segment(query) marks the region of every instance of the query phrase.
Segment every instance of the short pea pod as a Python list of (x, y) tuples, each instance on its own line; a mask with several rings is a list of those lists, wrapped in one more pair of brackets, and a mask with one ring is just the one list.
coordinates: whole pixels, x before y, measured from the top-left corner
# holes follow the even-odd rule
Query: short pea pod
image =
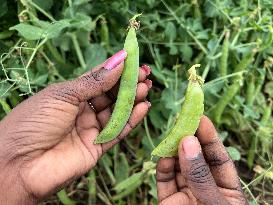
[(116, 138), (121, 132), (125, 126), (131, 114), (134, 103), (135, 98), (139, 72), (139, 49), (135, 31), (137, 22), (136, 23), (135, 19), (138, 15), (133, 17), (130, 21), (131, 25), (125, 41), (124, 48), (127, 53), (127, 58), (126, 58), (123, 72), (121, 78), (119, 90), (116, 103), (112, 114), (106, 126), (95, 140), (95, 144), (104, 143), (112, 140)]
[(173, 128), (171, 129), (169, 133), (161, 143), (153, 150), (152, 155), (162, 157), (172, 157), (177, 155), (179, 142), (184, 136), (194, 135), (199, 125), (199, 122), (204, 110), (204, 94), (201, 85), (203, 81), (196, 73), (195, 67), (199, 67), (201, 65), (194, 65), (189, 71), (190, 76), (188, 85), (185, 96), (185, 99), (182, 105), (181, 110)]

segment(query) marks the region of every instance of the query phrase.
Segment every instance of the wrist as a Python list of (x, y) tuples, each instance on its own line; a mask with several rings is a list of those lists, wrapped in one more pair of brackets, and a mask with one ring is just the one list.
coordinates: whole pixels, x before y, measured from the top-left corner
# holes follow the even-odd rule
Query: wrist
[(0, 134), (0, 180), (1, 184), (0, 189), (0, 204), (7, 205), (15, 205), (19, 204), (24, 205), (31, 205), (38, 204), (38, 200), (36, 200), (34, 196), (28, 192), (25, 188), (22, 180), (20, 176), (20, 163), (17, 163), (22, 159), (12, 159), (13, 154), (8, 151), (15, 149), (10, 149), (10, 147), (6, 145), (9, 144), (9, 138), (7, 138), (7, 133), (4, 132), (8, 130), (7, 123), (4, 123), (5, 118), (4, 120), (0, 121), (0, 130), (4, 131)]
[(20, 175), (20, 170), (15, 162), (14, 165), (7, 164), (3, 164), (3, 160), (1, 160), (0, 163), (0, 179), (1, 183), (0, 190), (0, 203), (4, 205), (18, 205), (16, 204), (25, 205), (34, 205), (38, 204), (38, 201), (36, 197), (28, 191), (24, 185), (24, 184)]

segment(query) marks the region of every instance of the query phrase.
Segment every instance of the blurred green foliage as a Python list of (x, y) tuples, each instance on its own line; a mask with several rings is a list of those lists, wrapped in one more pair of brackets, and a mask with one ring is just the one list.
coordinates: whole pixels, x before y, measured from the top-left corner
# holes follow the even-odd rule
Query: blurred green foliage
[[(141, 28), (138, 32), (141, 62), (149, 64), (152, 68), (153, 89), (148, 96), (153, 105), (144, 123), (136, 128), (127, 139), (104, 156), (94, 170), (71, 185), (67, 189), (52, 197), (45, 204), (73, 203), (82, 204), (156, 204), (155, 164), (149, 160), (152, 148), (159, 143), (164, 135), (171, 127), (183, 101), (183, 96), (186, 86), (187, 70), (193, 63), (201, 63), (202, 67), (199, 72), (205, 80), (204, 86), (206, 114), (214, 119), (220, 135), (231, 156), (236, 162), (244, 189), (251, 204), (273, 204), (272, 181), (267, 177), (272, 171), (272, 147), (273, 129), (272, 118), (273, 76), (272, 72), (273, 54), (273, 35), (272, 20), (273, 4), (271, 0), (140, 0), (133, 1), (125, 0), (62, 0), (58, 1), (50, 0), (1, 0), (0, 9), (0, 54), (1, 58), (0, 83), (0, 119), (4, 117), (10, 110), (29, 96), (50, 84), (74, 78), (98, 64), (123, 47), (128, 21), (133, 14), (140, 13)], [(220, 115), (215, 110), (221, 100), (226, 102)], [(264, 171), (259, 173), (254, 171), (256, 166), (263, 167)], [(246, 64), (241, 62), (249, 56), (249, 60), (245, 60)]]

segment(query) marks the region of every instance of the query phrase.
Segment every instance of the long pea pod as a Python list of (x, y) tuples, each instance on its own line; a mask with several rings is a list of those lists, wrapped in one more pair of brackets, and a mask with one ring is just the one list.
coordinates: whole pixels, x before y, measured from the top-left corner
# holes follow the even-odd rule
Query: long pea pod
[(253, 99), (252, 103), (253, 103), (257, 96), (261, 91), (262, 88), (265, 81), (266, 73), (267, 73), (266, 70), (260, 70), (259, 75), (257, 78), (257, 81), (255, 90), (253, 95)]
[(247, 83), (246, 98), (246, 103), (248, 106), (252, 106), (254, 99), (255, 86), (255, 78), (253, 74), (250, 74), (248, 77)]
[[(242, 82), (241, 76), (236, 76), (238, 77), (234, 77), (232, 84), (228, 86), (224, 94), (223, 94), (221, 99), (217, 102), (215, 106), (212, 110), (210, 114), (211, 117), (215, 123), (219, 125), (221, 122), (221, 118), (224, 111), (226, 107), (229, 103), (234, 97), (238, 92), (241, 86)], [(256, 53), (252, 52), (251, 53), (246, 55), (236, 67), (234, 72), (239, 72), (244, 70), (250, 65), (253, 60), (254, 54)]]
[(220, 73), (221, 77), (226, 76), (227, 74), (228, 57), (229, 53), (229, 41), (230, 33), (228, 30), (226, 33), (224, 42), (222, 48), (222, 55), (220, 61)]
[(258, 141), (258, 138), (261, 143), (262, 143), (262, 147), (261, 145), (263, 156), (266, 152), (266, 150), (270, 150), (270, 146), (272, 145), (271, 140), (271, 133), (268, 135), (270, 136), (268, 140), (268, 137), (262, 131), (263, 129), (267, 127), (268, 123), (270, 122), (270, 118), (272, 113), (272, 106), (273, 102), (269, 100), (269, 104), (264, 106), (264, 108), (260, 122), (260, 126), (257, 133), (251, 137), (250, 148), (248, 151), (247, 159), (248, 167), (251, 168), (253, 167), (256, 153)]
[(198, 64), (192, 67), (189, 71), (190, 76), (188, 85), (185, 96), (185, 99), (182, 105), (181, 110), (177, 119), (174, 126), (169, 133), (161, 143), (153, 150), (152, 155), (162, 157), (169, 157), (176, 156), (178, 151), (178, 146), (181, 139), (186, 136), (194, 135), (198, 127), (200, 119), (203, 114), (204, 108), (204, 94), (201, 86), (203, 81), (196, 73), (195, 68), (201, 66)]
[(109, 31), (106, 19), (104, 18), (106, 17), (101, 17), (102, 21), (101, 19), (101, 28), (100, 33), (101, 41), (107, 49), (108, 47), (109, 49)]
[(125, 126), (131, 114), (134, 103), (135, 98), (139, 72), (139, 51), (138, 42), (136, 36), (136, 31), (138, 24), (135, 19), (140, 15), (135, 15), (130, 21), (130, 27), (125, 41), (124, 48), (127, 53), (127, 57), (125, 61), (124, 68), (121, 78), (119, 90), (116, 103), (112, 114), (107, 124), (96, 139), (94, 144), (104, 143), (112, 140), (116, 138), (121, 132)]

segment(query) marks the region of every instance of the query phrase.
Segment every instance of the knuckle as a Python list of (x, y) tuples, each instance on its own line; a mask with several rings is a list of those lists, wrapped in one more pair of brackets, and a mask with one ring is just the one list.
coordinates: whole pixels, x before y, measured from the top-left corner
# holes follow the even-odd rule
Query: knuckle
[(70, 83), (57, 83), (49, 85), (46, 89), (46, 93), (53, 99), (62, 101), (75, 105), (79, 103), (80, 99), (80, 94), (75, 90), (74, 86), (70, 84), (73, 82), (68, 82)]
[(156, 173), (156, 177), (158, 182), (167, 182), (172, 180), (175, 179), (175, 173), (173, 172), (166, 173), (157, 171)]
[(91, 72), (88, 74), (83, 76), (78, 79), (77, 78), (77, 83), (79, 87), (83, 88), (82, 90), (84, 90), (84, 88), (91, 88), (94, 90), (101, 90), (98, 88), (103, 87), (104, 83), (105, 83), (103, 77), (101, 76), (101, 72)]
[(55, 83), (48, 85), (46, 89), (45, 90), (49, 92), (52, 92), (53, 90), (57, 90), (60, 85), (60, 83)]
[(229, 163), (233, 163), (232, 161), (229, 157), (225, 157), (214, 155), (213, 155), (209, 157), (208, 160), (208, 164), (211, 166), (222, 166)]
[(188, 179), (194, 182), (199, 183), (205, 183), (212, 182), (213, 180), (213, 178), (209, 168), (204, 162), (196, 162), (198, 163), (194, 163), (191, 167), (188, 174)]

